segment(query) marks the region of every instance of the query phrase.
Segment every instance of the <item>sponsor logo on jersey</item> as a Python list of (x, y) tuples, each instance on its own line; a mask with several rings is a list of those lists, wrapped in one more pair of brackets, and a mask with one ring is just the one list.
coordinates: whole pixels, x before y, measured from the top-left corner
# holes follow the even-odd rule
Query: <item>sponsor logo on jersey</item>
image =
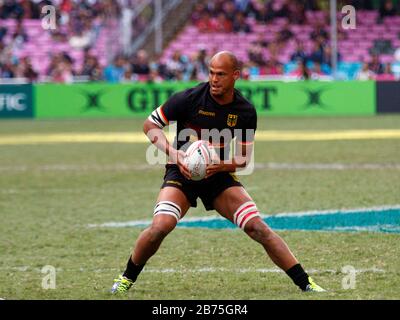
[(215, 112), (203, 111), (205, 110), (200, 109), (198, 112), (198, 114), (204, 115), (206, 116), (215, 117), (216, 113), (215, 115)]

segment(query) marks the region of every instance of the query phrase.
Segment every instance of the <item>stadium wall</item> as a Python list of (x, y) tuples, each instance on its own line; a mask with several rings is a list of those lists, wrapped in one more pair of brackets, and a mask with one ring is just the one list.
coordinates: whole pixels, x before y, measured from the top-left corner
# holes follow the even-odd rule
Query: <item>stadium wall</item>
[[(197, 83), (179, 82), (165, 82), (161, 83), (135, 83), (117, 84), (95, 83), (65, 85), (61, 84), (7, 85), (0, 85), (0, 118), (36, 118), (40, 119), (59, 118), (102, 118), (145, 117), (156, 107), (160, 105), (175, 92), (194, 86)], [(377, 113), (400, 112), (400, 82), (376, 82), (372, 81), (362, 82), (353, 81), (347, 82), (285, 82), (271, 81), (259, 82), (239, 81), (236, 86), (244, 95), (253, 102), (259, 115), (294, 116), (328, 116), (373, 115)]]

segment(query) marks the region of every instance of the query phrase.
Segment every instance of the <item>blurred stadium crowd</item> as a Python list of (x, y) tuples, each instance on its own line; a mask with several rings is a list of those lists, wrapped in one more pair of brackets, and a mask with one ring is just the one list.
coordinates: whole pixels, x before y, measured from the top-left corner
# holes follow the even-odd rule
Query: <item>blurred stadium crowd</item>
[[(287, 76), (303, 79), (331, 79), (331, 51), (329, 29), (329, 0), (233, 0), (197, 1), (185, 29), (171, 42), (161, 56), (141, 50), (128, 55), (121, 51), (106, 60), (105, 56), (106, 46), (98, 46), (101, 31), (111, 28), (109, 21), (121, 19), (123, 8), (138, 6), (146, 0), (0, 0), (0, 79), (25, 78), (30, 82), (45, 81), (69, 83), (78, 78), (91, 81), (124, 82), (138, 81), (193, 80), (206, 80), (208, 75), (207, 62), (215, 52), (225, 47), (234, 51), (238, 42), (244, 45), (238, 55), (242, 63), (244, 78), (280, 77)], [(338, 29), (338, 41), (348, 45), (342, 53), (339, 46), (338, 60), (353, 69), (343, 78), (365, 80), (371, 79), (386, 80), (398, 79), (393, 72), (394, 52), (400, 40), (400, 22), (389, 18), (400, 18), (400, 1), (392, 0), (351, 0), (338, 2), (339, 6), (350, 4), (365, 14), (365, 19), (373, 19), (365, 24), (365, 38), (369, 30), (393, 30), (393, 37), (379, 43), (379, 34), (374, 38), (369, 37), (362, 52), (356, 56), (352, 55), (354, 44), (350, 32)], [(153, 17), (153, 9), (151, 5), (132, 21), (132, 41), (143, 32)], [(42, 7), (50, 4), (56, 7), (58, 27), (54, 30), (41, 30)], [(47, 33), (50, 39), (44, 43), (36, 41), (40, 33)], [(35, 54), (47, 45), (46, 55)], [(381, 25), (389, 29), (379, 29)], [(385, 59), (381, 62), (381, 53)]]

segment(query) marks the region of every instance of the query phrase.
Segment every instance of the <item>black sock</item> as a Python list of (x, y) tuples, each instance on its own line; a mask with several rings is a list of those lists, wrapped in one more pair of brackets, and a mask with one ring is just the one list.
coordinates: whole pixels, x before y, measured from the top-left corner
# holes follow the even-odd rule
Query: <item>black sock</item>
[(300, 289), (304, 291), (309, 283), (308, 277), (309, 277), (300, 264), (296, 264), (288, 270), (286, 271), (287, 275), (291, 278), (296, 285), (300, 287)]
[(130, 258), (129, 258), (125, 272), (124, 271), (123, 276), (135, 282), (138, 276), (142, 270), (144, 266), (144, 264), (142, 265), (137, 265), (132, 262), (131, 255)]

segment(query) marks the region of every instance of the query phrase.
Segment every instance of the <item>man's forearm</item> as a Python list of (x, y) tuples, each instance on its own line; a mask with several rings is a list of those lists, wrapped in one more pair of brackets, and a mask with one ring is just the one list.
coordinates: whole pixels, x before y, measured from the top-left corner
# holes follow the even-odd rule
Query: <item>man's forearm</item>
[(144, 126), (144, 132), (149, 139), (152, 144), (154, 145), (168, 156), (168, 158), (175, 162), (173, 159), (177, 158), (176, 157), (177, 150), (175, 149), (171, 146), (162, 129), (159, 128), (150, 124), (148, 124)]
[(143, 131), (146, 135), (152, 144), (153, 144), (159, 149), (168, 155), (169, 155), (170, 151), (170, 145), (162, 129), (161, 129), (152, 123), (148, 121), (146, 121), (143, 127)]

